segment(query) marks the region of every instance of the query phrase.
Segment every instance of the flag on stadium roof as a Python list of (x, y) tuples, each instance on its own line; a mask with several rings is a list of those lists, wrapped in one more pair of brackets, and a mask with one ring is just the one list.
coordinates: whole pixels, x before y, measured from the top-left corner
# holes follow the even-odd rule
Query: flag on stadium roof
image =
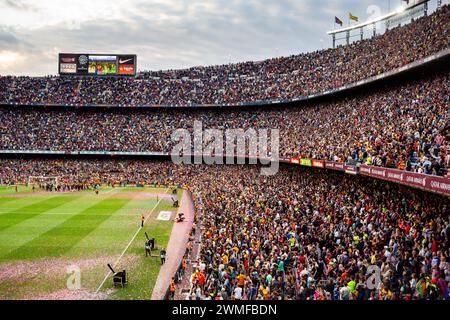
[(339, 26), (343, 26), (343, 23), (339, 18), (335, 16), (335, 23), (341, 25)]
[(349, 20), (353, 20), (357, 22), (358, 22), (358, 17), (351, 14), (353, 13), (349, 12)]

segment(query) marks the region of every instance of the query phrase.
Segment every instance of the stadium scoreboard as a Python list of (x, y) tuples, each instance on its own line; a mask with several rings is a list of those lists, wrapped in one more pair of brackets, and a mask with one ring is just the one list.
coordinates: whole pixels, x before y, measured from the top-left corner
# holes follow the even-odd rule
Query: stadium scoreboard
[(82, 54), (60, 53), (58, 59), (58, 70), (60, 75), (73, 75), (80, 76), (78, 75), (93, 76), (136, 76), (137, 55), (129, 55), (91, 54)]

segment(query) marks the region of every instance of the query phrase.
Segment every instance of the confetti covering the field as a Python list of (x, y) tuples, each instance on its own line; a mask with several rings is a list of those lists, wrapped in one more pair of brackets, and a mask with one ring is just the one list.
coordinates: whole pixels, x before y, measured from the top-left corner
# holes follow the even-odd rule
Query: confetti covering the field
[(108, 293), (93, 293), (87, 292), (83, 290), (79, 290), (73, 291), (65, 289), (66, 290), (62, 290), (38, 297), (34, 300), (104, 300), (108, 298)]
[[(0, 282), (13, 280), (22, 281), (33, 278), (39, 275), (56, 276), (60, 276), (66, 274), (67, 270), (70, 266), (75, 266), (83, 270), (88, 270), (98, 265), (105, 265), (111, 261), (115, 261), (118, 257), (118, 255), (114, 256), (109, 256), (74, 260), (70, 260), (62, 258), (44, 258), (31, 261), (17, 261), (0, 264)], [(123, 263), (128, 264), (136, 262), (137, 255), (126, 255), (121, 259)]]
[[(145, 257), (144, 249), (145, 233), (157, 238), (157, 247), (166, 246), (173, 226), (173, 221), (157, 221), (159, 212), (173, 209), (172, 199), (178, 195), (168, 194), (166, 189), (150, 188), (100, 188), (98, 195), (93, 191), (65, 192), (54, 192), (32, 191), (31, 188), (19, 187), (17, 191), (10, 187), (0, 187), (0, 299), (63, 299), (67, 300), (128, 299), (149, 299), (161, 266), (157, 259)], [(95, 291), (109, 271), (107, 263), (117, 263), (116, 270), (126, 269), (131, 283), (121, 290), (114, 290), (110, 276), (97, 294)], [(71, 276), (75, 275), (74, 270), (80, 274), (80, 288), (68, 288), (68, 282)], [(141, 215), (149, 218), (141, 229)], [(131, 241), (135, 232), (139, 232), (135, 240)], [(126, 247), (126, 253), (120, 255)]]

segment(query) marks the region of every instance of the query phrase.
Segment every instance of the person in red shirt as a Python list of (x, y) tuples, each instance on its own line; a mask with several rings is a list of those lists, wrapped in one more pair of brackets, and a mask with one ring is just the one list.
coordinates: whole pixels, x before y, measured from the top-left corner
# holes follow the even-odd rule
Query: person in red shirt
[(436, 254), (437, 250), (438, 244), (436, 240), (437, 239), (433, 237), (432, 246), (431, 245), (431, 250), (433, 254)]

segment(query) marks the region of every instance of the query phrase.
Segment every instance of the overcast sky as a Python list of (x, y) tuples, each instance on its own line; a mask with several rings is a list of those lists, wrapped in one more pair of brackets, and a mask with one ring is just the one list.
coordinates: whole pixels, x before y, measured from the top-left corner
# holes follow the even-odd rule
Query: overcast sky
[[(278, 56), (282, 56), (317, 50), (331, 46), (331, 39), (325, 32), (332, 29), (335, 14), (346, 24), (349, 10), (363, 21), (374, 16), (387, 13), (390, 1), (391, 11), (401, 6), (402, 0), (116, 0), (0, 0), (0, 75), (38, 75), (57, 74), (57, 53), (62, 52), (87, 53), (130, 53), (138, 55), (138, 70), (157, 70), (263, 59)], [(431, 0), (431, 9), (434, 9), (436, 0)]]

